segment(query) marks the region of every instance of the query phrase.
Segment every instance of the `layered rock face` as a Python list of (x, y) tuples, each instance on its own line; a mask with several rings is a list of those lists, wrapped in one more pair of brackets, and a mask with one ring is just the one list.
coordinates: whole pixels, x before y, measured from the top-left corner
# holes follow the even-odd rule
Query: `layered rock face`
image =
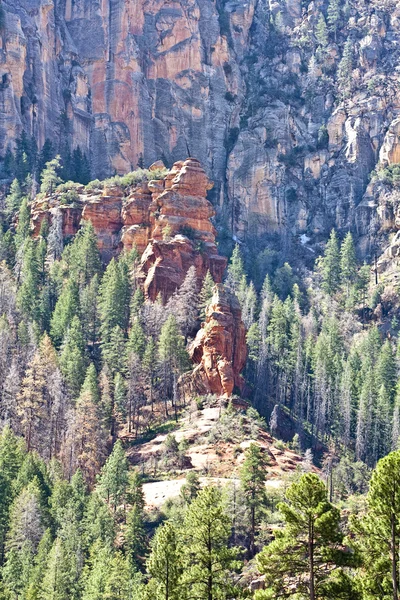
[(241, 312), (238, 300), (227, 291), (223, 285), (216, 285), (213, 297), (207, 311), (206, 319), (198, 333), (190, 349), (190, 355), (193, 362), (197, 365), (193, 371), (183, 376), (180, 382), (181, 393), (190, 397), (195, 393), (200, 394), (214, 394), (221, 396), (230, 397), (236, 387), (239, 392), (243, 387), (243, 381), (240, 374), (245, 364), (247, 356), (246, 337), (245, 328), (241, 320)]
[(76, 191), (78, 200), (72, 205), (62, 205), (62, 193), (38, 200), (32, 204), (32, 223), (34, 235), (38, 235), (43, 219), (48, 219), (51, 226), (58, 214), (61, 222), (61, 230), (64, 238), (74, 235), (85, 220), (93, 224), (102, 258), (106, 261), (123, 249), (128, 250), (135, 246), (142, 255), (138, 275), (147, 296), (154, 301), (159, 293), (165, 302), (182, 283), (189, 268), (195, 265), (200, 283), (209, 269), (215, 282), (221, 282), (226, 265), (226, 258), (218, 255), (215, 239), (215, 230), (211, 220), (216, 213), (206, 197), (207, 190), (213, 186), (198, 160), (190, 158), (176, 163), (163, 180), (146, 181), (127, 189), (106, 182), (102, 190), (95, 192), (82, 187)]
[(199, 162), (194, 159), (189, 159), (184, 162), (177, 162), (163, 182), (150, 182), (149, 187), (153, 192), (153, 200), (149, 207), (150, 213), (152, 243), (148, 245), (142, 256), (140, 274), (144, 280), (143, 286), (147, 296), (154, 300), (160, 292), (165, 302), (181, 284), (189, 268), (194, 264), (200, 281), (204, 278), (208, 269), (216, 282), (221, 282), (226, 265), (226, 259), (218, 255), (215, 240), (215, 230), (210, 220), (215, 214), (212, 204), (205, 198), (207, 190), (212, 186)]
[[(278, 235), (288, 249), (304, 232), (312, 242), (324, 237), (332, 226), (358, 233), (364, 253), (372, 253), (381, 226), (380, 189), (368, 187), (370, 174), (377, 163), (394, 164), (400, 161), (399, 127), (400, 5), (394, 0), (352, 0), (339, 2), (340, 12), (335, 26), (328, 19), (326, 2), (252, 0), (248, 2), (200, 0), (115, 0), (105, 3), (70, 0), (4, 0), (5, 28), (1, 35), (0, 146), (3, 150), (24, 130), (42, 144), (46, 138), (80, 147), (91, 155), (94, 178), (128, 171), (143, 162), (145, 167), (158, 158), (169, 164), (188, 154), (199, 158), (216, 184), (210, 196), (224, 227), (234, 235), (251, 243)], [(148, 239), (139, 226), (147, 210), (148, 189), (142, 189), (124, 223), (127, 241), (131, 235), (144, 247)], [(324, 33), (318, 25), (323, 17), (328, 26)]]

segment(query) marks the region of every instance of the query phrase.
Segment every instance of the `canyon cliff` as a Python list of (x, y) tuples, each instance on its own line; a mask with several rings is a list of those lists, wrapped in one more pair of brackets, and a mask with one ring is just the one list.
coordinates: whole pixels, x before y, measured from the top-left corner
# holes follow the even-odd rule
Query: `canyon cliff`
[[(368, 181), (377, 164), (387, 167), (400, 161), (399, 92), (398, 82), (400, 27), (400, 8), (397, 2), (352, 0), (342, 7), (335, 22), (327, 14), (327, 2), (290, 0), (279, 3), (266, 0), (230, 1), (192, 0), (188, 1), (116, 0), (110, 3), (72, 0), (5, 0), (2, 4), (5, 15), (1, 41), (0, 140), (3, 153), (23, 130), (35, 137), (40, 148), (47, 137), (60, 145), (79, 146), (90, 156), (94, 178), (125, 172), (160, 159), (168, 166), (188, 155), (197, 157), (216, 184), (208, 196), (216, 210), (220, 230), (252, 244), (278, 239), (284, 250), (301, 240), (320, 241), (333, 226), (357, 232), (363, 254), (372, 254), (386, 218), (396, 230), (397, 226), (379, 189)], [(107, 207), (115, 201), (106, 199)]]

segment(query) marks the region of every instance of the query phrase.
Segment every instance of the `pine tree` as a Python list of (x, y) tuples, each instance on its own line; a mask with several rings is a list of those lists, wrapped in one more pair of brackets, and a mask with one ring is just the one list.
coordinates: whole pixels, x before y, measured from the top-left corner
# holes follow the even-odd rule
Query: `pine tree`
[(79, 146), (73, 150), (71, 159), (72, 165), (72, 175), (71, 179), (84, 185), (86, 185), (90, 182), (91, 178), (90, 173), (90, 164), (86, 154), (82, 152), (80, 146)]
[(133, 323), (140, 315), (141, 309), (145, 301), (144, 295), (140, 287), (137, 287), (133, 295), (131, 303), (131, 322)]
[(46, 569), (48, 556), (51, 550), (53, 542), (52, 534), (50, 529), (47, 529), (43, 535), (39, 543), (36, 556), (35, 556), (30, 574), (28, 588), (26, 594), (27, 600), (39, 600), (43, 579)]
[(22, 432), (23, 431), (28, 452), (33, 449), (40, 449), (43, 437), (46, 433), (45, 423), (47, 416), (45, 392), (46, 380), (43, 362), (40, 352), (36, 352), (26, 371), (25, 375), (22, 381), (21, 388), (17, 403), (17, 411), (21, 421)]
[(10, 505), (14, 498), (15, 492), (13, 486), (23, 461), (23, 445), (20, 440), (11, 430), (8, 426), (5, 426), (1, 432), (0, 437), (0, 563), (3, 554), (6, 532), (8, 528), (9, 514)]
[(58, 173), (60, 169), (61, 163), (61, 158), (58, 154), (55, 158), (47, 162), (44, 169), (41, 174), (41, 181), (40, 192), (44, 194), (51, 195), (53, 194), (57, 186), (62, 183), (62, 179), (59, 177)]
[(204, 322), (206, 315), (206, 311), (210, 303), (213, 296), (214, 286), (215, 288), (215, 283), (211, 274), (209, 270), (208, 270), (204, 279), (201, 290), (199, 296), (199, 301), (200, 319)]
[(243, 261), (239, 245), (236, 245), (234, 249), (228, 266), (227, 273), (227, 286), (232, 289), (233, 292), (237, 294), (239, 290), (243, 277), (246, 275)]
[(341, 280), (346, 289), (347, 296), (349, 296), (350, 290), (350, 286), (355, 282), (357, 274), (357, 263), (354, 244), (350, 231), (346, 236), (341, 246), (340, 253), (340, 270)]
[[(107, 573), (107, 577), (104, 594), (104, 600), (124, 600), (132, 597), (132, 588), (134, 588), (134, 578), (130, 564), (128, 559), (123, 556), (121, 552), (116, 552), (113, 557), (110, 567)], [(132, 600), (136, 600), (134, 596)]]
[(257, 361), (259, 357), (259, 353), (261, 341), (261, 337), (260, 328), (258, 323), (253, 323), (248, 330), (246, 336), (246, 340), (248, 348), (249, 354), (249, 359), (254, 362), (258, 362)]
[(157, 366), (156, 362), (156, 358), (157, 354), (156, 347), (154, 340), (150, 337), (147, 342), (142, 362), (143, 371), (144, 379), (144, 384), (145, 392), (147, 400), (151, 407), (153, 413), (154, 390), (156, 377)]
[(87, 369), (84, 382), (81, 389), (81, 393), (89, 393), (95, 405), (100, 403), (100, 392), (96, 370), (95, 366), (92, 362)]
[(397, 380), (397, 371), (394, 353), (392, 345), (390, 341), (386, 340), (381, 349), (376, 367), (376, 382), (378, 390), (383, 385), (387, 391), (390, 404), (392, 404), (394, 400)]
[[(114, 378), (114, 407), (113, 414), (112, 418), (116, 420), (118, 424), (122, 424), (126, 421), (127, 415), (127, 391), (125, 381), (121, 373), (117, 372)], [(114, 429), (115, 425), (112, 425), (112, 429)]]
[(328, 30), (326, 24), (325, 19), (322, 13), (320, 13), (319, 19), (316, 27), (315, 34), (317, 42), (322, 49), (322, 51), (325, 51), (328, 45), (329, 41)]
[(39, 266), (37, 260), (36, 246), (34, 241), (30, 239), (27, 239), (23, 247), (23, 253), (21, 275), (21, 284), (18, 290), (17, 299), (18, 305), (23, 313), (32, 319), (38, 318), (39, 281)]
[(76, 314), (72, 319), (71, 323), (66, 333), (61, 350), (60, 361), (60, 366), (71, 394), (76, 398), (80, 391), (85, 378), (86, 366), (86, 362), (84, 352), (84, 341), (81, 323), (79, 318)]
[(143, 518), (143, 513), (139, 506), (134, 504), (128, 513), (126, 522), (125, 541), (125, 550), (132, 566), (136, 569), (142, 569), (147, 549), (147, 538)]
[(266, 592), (256, 592), (256, 599), (261, 600), (274, 597), (290, 596), (294, 585), (297, 594), (313, 600), (320, 598), (353, 598), (350, 578), (339, 568), (352, 563), (353, 557), (341, 548), (343, 537), (340, 527), (340, 511), (327, 501), (327, 491), (325, 485), (315, 474), (307, 473), (291, 485), (286, 494), (286, 503), (280, 503), (278, 507), (284, 518), (285, 526), (282, 531), (277, 532), (275, 540), (265, 547), (257, 557), (257, 565), (260, 572), (265, 576)]
[(16, 227), (15, 244), (17, 249), (19, 249), (29, 237), (30, 233), (30, 208), (27, 197), (23, 197), (22, 201), (18, 215), (18, 222)]
[(83, 582), (82, 600), (97, 600), (104, 597), (105, 589), (113, 555), (112, 546), (108, 544), (103, 546), (101, 542), (97, 541), (90, 547), (90, 555), (82, 576)]
[(71, 477), (78, 467), (80, 468), (86, 481), (89, 485), (93, 484), (103, 462), (105, 450), (105, 435), (99, 415), (98, 408), (94, 403), (90, 393), (84, 392), (79, 396), (76, 406), (75, 418), (69, 425), (61, 451), (61, 458), (66, 476)]
[(373, 423), (373, 417), (376, 405), (376, 392), (375, 381), (372, 366), (365, 370), (366, 375), (363, 383), (359, 399), (359, 404), (357, 416), (356, 435), (356, 456), (358, 460), (362, 460), (370, 464), (374, 460), (372, 455)]
[(45, 168), (47, 163), (53, 159), (55, 155), (52, 142), (47, 138), (46, 139), (39, 154), (38, 165), (38, 172), (41, 173)]
[(180, 493), (181, 496), (187, 504), (190, 504), (197, 496), (201, 488), (200, 480), (197, 472), (193, 471), (189, 471), (186, 476), (185, 483), (181, 488)]
[(257, 294), (253, 282), (250, 282), (250, 285), (247, 287), (242, 306), (242, 319), (248, 331), (254, 322), (256, 313), (257, 305)]
[(142, 512), (145, 507), (145, 498), (143, 490), (143, 483), (142, 478), (137, 470), (134, 470), (129, 473), (129, 482), (127, 492), (127, 500), (130, 505), (134, 505), (138, 507)]
[(266, 473), (266, 463), (260, 447), (256, 444), (252, 443), (246, 452), (245, 458), (240, 471), (240, 481), (243, 492), (246, 505), (250, 513), (249, 551), (251, 557), (255, 556), (255, 538), (259, 517), (260, 511), (266, 499), (265, 489)]
[(100, 287), (99, 295), (100, 333), (102, 337), (102, 343), (105, 344), (110, 341), (111, 333), (118, 325), (123, 331), (127, 331), (129, 314), (129, 278), (125, 268), (122, 268), (122, 263), (117, 263), (113, 258), (105, 271)]
[[(169, 315), (167, 320), (162, 327), (158, 343), (158, 356), (160, 368), (160, 374), (162, 377), (163, 394), (167, 413), (167, 400), (174, 399), (174, 391), (178, 376), (188, 367), (188, 356), (184, 347), (184, 341), (179, 332), (176, 320), (173, 315)], [(176, 404), (174, 401), (175, 410), (176, 412)]]
[(344, 46), (343, 55), (338, 67), (337, 75), (339, 86), (345, 98), (349, 93), (351, 88), (352, 82), (353, 60), (353, 42), (349, 37)]
[(398, 600), (400, 593), (400, 584), (398, 572), (398, 550), (400, 542), (400, 451), (395, 451), (380, 460), (372, 475), (367, 500), (367, 510), (365, 515), (361, 517), (359, 515), (351, 520), (351, 528), (356, 540), (356, 547), (361, 554), (363, 565), (362, 573), (359, 579), (362, 589), (364, 598), (392, 598)]
[(181, 588), (180, 584), (180, 580), (182, 573), (182, 552), (179, 547), (177, 534), (174, 527), (170, 522), (167, 522), (158, 528), (156, 533), (152, 542), (152, 550), (146, 565), (150, 580), (147, 589), (147, 594), (154, 600), (181, 600), (184, 596), (184, 592)]
[(114, 519), (110, 512), (108, 507), (95, 490), (90, 495), (87, 503), (83, 520), (83, 538), (86, 548), (90, 547), (97, 541), (101, 547), (110, 546), (114, 545), (115, 531), (115, 524)]
[(69, 267), (70, 277), (75, 281), (79, 282), (80, 288), (88, 285), (95, 275), (99, 275), (101, 268), (100, 256), (97, 244), (97, 239), (94, 228), (91, 222), (86, 221), (76, 235), (73, 242), (68, 248), (67, 256), (66, 256)]
[(90, 346), (94, 351), (98, 335), (99, 326), (98, 303), (99, 283), (97, 273), (91, 280), (89, 284), (83, 289), (80, 296), (81, 314), (85, 315), (85, 320), (82, 322), (86, 344)]
[(117, 372), (122, 373), (126, 371), (126, 340), (122, 328), (117, 324), (111, 331), (107, 342), (102, 343), (102, 352), (103, 364), (106, 364), (112, 374), (115, 375)]
[(182, 548), (184, 568), (182, 579), (182, 589), (189, 589), (192, 596), (201, 600), (221, 600), (233, 597), (233, 587), (229, 577), (230, 571), (239, 565), (237, 560), (238, 549), (228, 547), (228, 542), (231, 532), (231, 522), (223, 510), (221, 493), (216, 487), (208, 486), (201, 490), (194, 501), (190, 505), (185, 515), (184, 530), (184, 544)]
[(292, 268), (289, 263), (285, 262), (283, 266), (276, 270), (273, 282), (273, 288), (280, 299), (285, 300), (292, 291), (295, 280)]
[(43, 578), (40, 600), (79, 600), (81, 591), (80, 580), (83, 562), (82, 551), (82, 544), (78, 526), (76, 522), (66, 520), (65, 525), (56, 538), (49, 554), (46, 569)]
[(16, 597), (26, 589), (29, 582), (32, 566), (32, 562), (44, 531), (42, 510), (40, 504), (40, 493), (36, 482), (32, 481), (15, 499), (10, 509), (10, 518), (6, 544), (6, 557), (3, 575), (5, 585)]
[(23, 193), (20, 185), (17, 179), (14, 179), (10, 187), (10, 191), (5, 200), (7, 213), (11, 216), (15, 214), (20, 208), (22, 203), (23, 197)]
[(133, 353), (137, 355), (141, 359), (142, 359), (146, 346), (146, 338), (142, 327), (138, 318), (136, 317), (133, 321), (129, 334), (127, 345), (127, 354), (129, 359), (130, 354)]
[(47, 514), (49, 499), (51, 492), (51, 482), (48, 470), (44, 461), (34, 452), (27, 452), (16, 479), (13, 483), (14, 492), (16, 496), (21, 493), (30, 483), (34, 482), (39, 491), (41, 508), (47, 519)]
[(52, 264), (61, 257), (63, 250), (64, 246), (63, 229), (62, 231), (63, 223), (63, 218), (61, 208), (57, 207), (52, 210), (51, 222), (48, 235), (47, 254), (47, 260), (49, 264)]
[(78, 287), (75, 281), (69, 279), (63, 288), (54, 310), (51, 320), (50, 329), (50, 333), (53, 341), (57, 348), (59, 347), (73, 319), (79, 313), (79, 298)]
[(322, 286), (323, 289), (326, 293), (331, 294), (335, 293), (339, 285), (340, 279), (340, 256), (337, 236), (335, 230), (332, 230), (329, 240), (326, 245), (324, 256), (321, 262)]
[(16, 549), (19, 550), (26, 544), (30, 545), (29, 546), (33, 555), (36, 551), (39, 543), (44, 532), (44, 516), (41, 505), (41, 498), (37, 480), (34, 478), (20, 493), (15, 499), (10, 510), (10, 517), (9, 530), (7, 535), (6, 550)]
[(341, 9), (339, 0), (330, 0), (329, 3), (327, 13), (327, 21), (329, 26), (329, 30), (333, 33), (336, 41), (336, 36), (339, 22), (341, 17)]
[(381, 385), (378, 393), (374, 427), (373, 450), (373, 458), (374, 462), (386, 455), (391, 450), (392, 418), (392, 411), (390, 395), (384, 385)]
[(99, 480), (98, 487), (99, 492), (113, 508), (115, 514), (117, 507), (126, 502), (126, 495), (128, 484), (128, 464), (122, 444), (119, 439), (114, 446), (113, 450), (102, 469)]
[(188, 336), (194, 329), (197, 323), (199, 308), (199, 298), (197, 288), (198, 284), (197, 279), (197, 275), (195, 266), (191, 266), (188, 271), (182, 284), (176, 292), (172, 295), (167, 304), (166, 308), (167, 312), (174, 315), (178, 324), (182, 334), (186, 340)]

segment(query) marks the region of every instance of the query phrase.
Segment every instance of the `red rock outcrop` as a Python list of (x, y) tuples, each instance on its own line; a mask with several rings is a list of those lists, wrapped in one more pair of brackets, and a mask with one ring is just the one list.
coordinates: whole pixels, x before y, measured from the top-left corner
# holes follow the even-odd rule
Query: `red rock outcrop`
[(179, 161), (174, 165), (163, 181), (151, 181), (148, 186), (152, 194), (152, 201), (149, 207), (149, 217), (152, 230), (151, 241), (142, 255), (140, 274), (146, 296), (154, 300), (160, 292), (165, 302), (183, 281), (190, 266), (195, 265), (200, 282), (209, 269), (216, 282), (221, 282), (227, 259), (218, 255), (215, 239), (215, 229), (210, 220), (215, 214), (213, 207), (206, 197), (207, 190), (211, 189), (212, 185), (198, 160), (190, 158), (183, 162)]
[(118, 248), (120, 243), (120, 233), (122, 225), (121, 211), (124, 198), (124, 193), (123, 189), (117, 186), (105, 187), (101, 196), (95, 196), (89, 199), (84, 205), (82, 213), (82, 221), (91, 221), (97, 236), (99, 249), (104, 261), (110, 260)]
[(215, 287), (213, 298), (207, 311), (206, 319), (191, 346), (190, 351), (191, 360), (197, 365), (192, 372), (185, 374), (180, 381), (180, 394), (191, 396), (196, 393), (201, 395), (210, 393), (220, 396), (231, 397), (235, 387), (240, 391), (243, 387), (244, 382), (240, 374), (245, 364), (247, 355), (245, 327), (241, 319), (241, 311), (237, 298), (228, 292), (224, 286), (220, 284)]
[(75, 206), (61, 205), (48, 199), (44, 200), (34, 201), (31, 207), (31, 222), (33, 237), (39, 235), (40, 230), (43, 220), (47, 220), (51, 223), (54, 217), (55, 210), (59, 210), (61, 215), (62, 231), (64, 239), (70, 237), (76, 234), (81, 224), (83, 205), (79, 204)]
[[(97, 236), (99, 249), (104, 261), (108, 261), (122, 249), (130, 250), (135, 246), (142, 256), (138, 277), (142, 282), (145, 293), (153, 301), (160, 292), (165, 302), (183, 281), (190, 266), (195, 265), (200, 283), (209, 269), (215, 282), (221, 282), (226, 265), (226, 259), (218, 255), (215, 239), (215, 230), (211, 220), (215, 213), (213, 206), (205, 197), (212, 185), (198, 160), (190, 158), (176, 163), (163, 179), (146, 181), (126, 189), (118, 185), (106, 183), (104, 189), (95, 191), (83, 187), (76, 189), (76, 200), (70, 205), (62, 204), (63, 192), (56, 193), (49, 197), (39, 199), (32, 204), (32, 227), (34, 235), (38, 235), (43, 218), (53, 221), (55, 208), (62, 214), (62, 231), (65, 238), (75, 234), (83, 221), (91, 221)], [(161, 165), (157, 162), (153, 167), (159, 169)]]

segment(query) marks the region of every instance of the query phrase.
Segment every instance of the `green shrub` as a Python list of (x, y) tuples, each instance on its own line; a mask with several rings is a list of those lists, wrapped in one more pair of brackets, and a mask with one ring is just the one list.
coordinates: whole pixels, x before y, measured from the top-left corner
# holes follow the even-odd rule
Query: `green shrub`
[(383, 165), (378, 166), (376, 170), (371, 173), (371, 179), (376, 181), (377, 180), (387, 185), (395, 187), (400, 187), (400, 164), (393, 164), (385, 167), (381, 166)]
[(317, 145), (318, 149), (325, 149), (328, 147), (329, 141), (329, 135), (327, 127), (323, 125), (319, 128), (318, 132)]
[(112, 185), (116, 185), (121, 187), (125, 189), (132, 186), (135, 186), (144, 181), (147, 181), (164, 178), (169, 169), (162, 168), (149, 171), (151, 170), (145, 169), (138, 169), (136, 170), (121, 176), (117, 175), (104, 181), (103, 184), (108, 186)]
[(57, 194), (60, 194), (68, 192), (72, 190), (77, 190), (81, 188), (83, 186), (79, 183), (71, 181), (67, 181), (67, 182), (61, 184), (57, 186), (56, 191)]
[(104, 186), (104, 183), (97, 179), (94, 180), (90, 182), (86, 185), (86, 189), (87, 191), (91, 191), (102, 190)]
[(283, 451), (287, 448), (282, 440), (276, 440), (274, 444), (274, 447), (279, 450)]
[(66, 192), (61, 194), (60, 197), (60, 203), (63, 205), (71, 205), (78, 201), (79, 201), (79, 196), (76, 190), (69, 190)]
[(193, 241), (195, 239), (196, 235), (196, 231), (191, 227), (187, 225), (184, 226), (180, 228), (180, 233), (189, 239)]

